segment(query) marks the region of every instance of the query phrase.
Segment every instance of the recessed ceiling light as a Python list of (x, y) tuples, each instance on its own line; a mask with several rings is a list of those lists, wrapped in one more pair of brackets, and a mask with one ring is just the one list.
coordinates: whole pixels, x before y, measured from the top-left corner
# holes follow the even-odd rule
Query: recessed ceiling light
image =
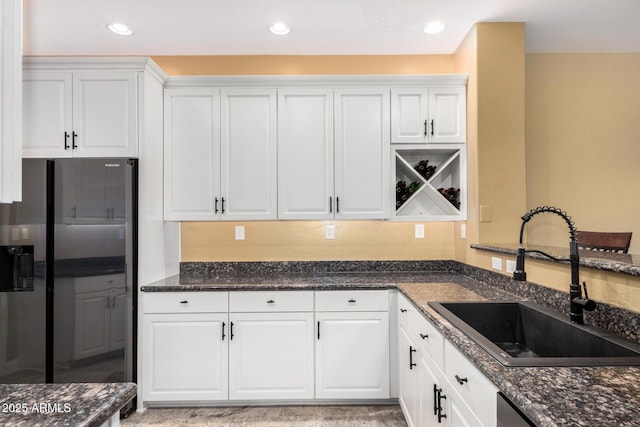
[(285, 35), (290, 33), (290, 28), (286, 23), (282, 22), (275, 22), (271, 24), (270, 23), (269, 29), (273, 34), (280, 35)]
[(115, 34), (128, 36), (133, 34), (133, 32), (127, 25), (120, 23), (112, 23), (107, 26), (107, 28)]
[(424, 32), (428, 34), (436, 34), (444, 30), (445, 27), (445, 23), (441, 21), (431, 21), (426, 24), (424, 28)]

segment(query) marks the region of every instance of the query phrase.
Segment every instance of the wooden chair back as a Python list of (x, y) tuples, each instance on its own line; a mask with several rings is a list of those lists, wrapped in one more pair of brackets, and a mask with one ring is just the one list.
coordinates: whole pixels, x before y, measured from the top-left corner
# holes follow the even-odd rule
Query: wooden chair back
[(577, 231), (577, 238), (578, 246), (582, 249), (610, 252), (627, 253), (629, 248), (632, 235), (632, 232), (603, 232), (581, 231)]

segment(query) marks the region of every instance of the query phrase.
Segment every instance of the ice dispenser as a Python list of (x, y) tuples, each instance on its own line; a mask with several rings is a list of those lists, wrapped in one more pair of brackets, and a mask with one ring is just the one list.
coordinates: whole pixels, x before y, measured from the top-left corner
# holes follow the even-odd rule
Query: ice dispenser
[(33, 291), (34, 275), (34, 245), (9, 245), (7, 246), (0, 246), (0, 292), (29, 291)]

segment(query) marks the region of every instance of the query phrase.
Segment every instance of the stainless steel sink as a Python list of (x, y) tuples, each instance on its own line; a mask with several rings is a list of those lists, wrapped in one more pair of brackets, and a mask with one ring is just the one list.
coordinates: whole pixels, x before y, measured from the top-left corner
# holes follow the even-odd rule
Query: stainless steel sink
[(505, 366), (631, 366), (640, 365), (640, 346), (598, 327), (571, 323), (568, 318), (562, 314), (532, 302), (432, 302), (428, 304)]

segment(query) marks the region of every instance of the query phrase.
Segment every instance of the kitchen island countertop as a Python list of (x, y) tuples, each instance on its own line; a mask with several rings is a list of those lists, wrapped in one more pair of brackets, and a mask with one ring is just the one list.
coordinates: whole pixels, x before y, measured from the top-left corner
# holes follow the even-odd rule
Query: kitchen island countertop
[(103, 425), (136, 395), (136, 385), (132, 383), (61, 383), (59, 384), (0, 384), (0, 426), (71, 426), (78, 427), (85, 426), (90, 427)]

